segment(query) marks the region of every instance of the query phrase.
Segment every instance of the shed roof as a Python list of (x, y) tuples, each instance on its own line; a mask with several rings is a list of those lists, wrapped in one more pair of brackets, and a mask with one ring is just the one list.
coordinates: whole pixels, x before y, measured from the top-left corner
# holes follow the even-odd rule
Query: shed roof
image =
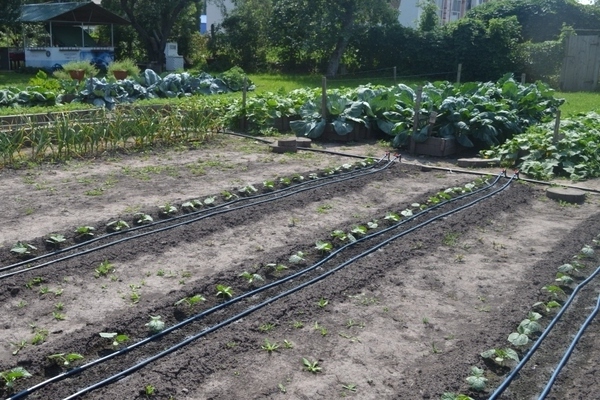
[(81, 23), (89, 25), (117, 24), (122, 25), (130, 24), (130, 22), (116, 14), (92, 2), (69, 2), (65, 3), (28, 4), (21, 6), (21, 13), (20, 22), (46, 22), (69, 23)]

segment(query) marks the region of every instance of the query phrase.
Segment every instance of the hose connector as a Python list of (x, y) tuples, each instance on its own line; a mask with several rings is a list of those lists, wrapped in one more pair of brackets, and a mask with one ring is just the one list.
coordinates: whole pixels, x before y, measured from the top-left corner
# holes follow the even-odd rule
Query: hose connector
[(507, 178), (506, 169), (505, 167), (501, 172), (501, 175), (506, 178)]
[(519, 180), (518, 179), (520, 178), (519, 175), (520, 170), (516, 169), (515, 171), (514, 169), (514, 175), (515, 179)]

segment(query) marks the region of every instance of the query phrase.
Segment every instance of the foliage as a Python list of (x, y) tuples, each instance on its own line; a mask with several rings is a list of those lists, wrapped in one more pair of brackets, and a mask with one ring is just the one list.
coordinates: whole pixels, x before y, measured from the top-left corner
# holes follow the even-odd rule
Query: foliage
[(116, 332), (102, 332), (98, 334), (103, 338), (109, 339), (112, 340), (112, 345), (116, 347), (125, 342), (129, 340), (128, 336), (124, 334), (119, 334)]
[(62, 69), (68, 72), (69, 71), (82, 70), (85, 72), (85, 76), (89, 78), (97, 75), (99, 71), (95, 66), (88, 61), (84, 60), (79, 61), (72, 61), (62, 65)]
[(22, 367), (16, 367), (12, 369), (0, 372), (0, 377), (5, 381), (5, 385), (7, 388), (11, 388), (14, 386), (14, 382), (19, 379), (24, 378), (28, 378), (32, 376), (27, 370)]
[(114, 75), (114, 71), (125, 71), (129, 77), (135, 78), (139, 76), (141, 71), (134, 60), (127, 58), (123, 58), (123, 59), (116, 61), (110, 63), (107, 68), (106, 75), (110, 77)]
[(5, 107), (17, 108), (18, 107), (49, 106), (56, 105), (57, 99), (56, 93), (48, 90), (40, 86), (32, 86), (25, 89), (26, 90), (21, 90), (15, 87), (5, 87), (0, 90), (0, 108)]
[(600, 115), (592, 112), (587, 114), (580, 114), (569, 119), (562, 120), (560, 124), (560, 133), (557, 142), (554, 137), (554, 123), (548, 123), (529, 128), (524, 134), (516, 136), (502, 145), (495, 147), (482, 153), (484, 157), (499, 157), (502, 162), (514, 164), (524, 173), (536, 179), (550, 179), (557, 175), (566, 176), (573, 180), (579, 180), (592, 178), (600, 176)]
[(510, 362), (519, 362), (519, 358), (517, 352), (510, 348), (505, 348), (503, 349), (490, 349), (485, 351), (481, 353), (481, 357), (485, 359), (491, 359), (495, 363), (501, 366), (506, 366)]
[(465, 379), (471, 388), (476, 391), (484, 391), (488, 380), (484, 375), (484, 371), (476, 366), (471, 366), (471, 374)]
[(233, 295), (233, 291), (231, 287), (220, 284), (216, 285), (217, 294), (216, 295), (225, 299), (230, 299)]
[(302, 358), (302, 362), (304, 366), (304, 369), (309, 372), (316, 373), (314, 374), (321, 372), (322, 368), (319, 366), (319, 362), (317, 361), (310, 361), (306, 358)]
[(62, 363), (62, 365), (67, 366), (76, 361), (81, 360), (85, 357), (84, 356), (78, 353), (57, 353), (59, 354), (55, 354), (48, 356), (48, 359), (52, 360), (59, 363)]
[(148, 330), (152, 333), (157, 333), (161, 332), (164, 328), (165, 327), (165, 323), (161, 320), (161, 316), (150, 316), (150, 321), (144, 325), (150, 329)]
[(31, 256), (33, 251), (37, 250), (38, 249), (34, 246), (28, 243), (26, 243), (19, 241), (12, 247), (10, 251), (16, 254), (20, 257), (23, 258), (27, 258)]

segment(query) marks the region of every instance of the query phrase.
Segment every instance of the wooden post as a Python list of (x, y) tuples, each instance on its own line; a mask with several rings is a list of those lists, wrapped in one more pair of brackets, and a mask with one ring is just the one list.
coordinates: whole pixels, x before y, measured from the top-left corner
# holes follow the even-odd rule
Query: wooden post
[(242, 100), (242, 114), (240, 126), (242, 132), (246, 132), (247, 125), (246, 114), (246, 108), (247, 86), (247, 79), (245, 76), (243, 81)]
[(412, 134), (410, 140), (410, 151), (411, 155), (414, 155), (415, 149), (415, 144), (414, 137), (417, 131), (419, 122), (419, 116), (421, 105), (422, 90), (422, 86), (418, 86), (416, 93), (416, 96), (414, 108), (414, 114)]
[(397, 68), (395, 65), (393, 68), (393, 75), (394, 83), (396, 86), (397, 82)]
[(328, 112), (327, 107), (327, 80), (326, 76), (322, 76), (322, 91), (321, 112), (321, 117), (325, 120), (326, 120)]
[(559, 110), (557, 110), (556, 114), (556, 118), (554, 127), (553, 138), (553, 142), (554, 144), (558, 143), (559, 139), (560, 127), (560, 123), (561, 111)]
[(437, 117), (437, 113), (435, 111), (431, 111), (430, 114), (428, 124), (428, 136), (431, 136), (433, 128), (434, 125)]
[(457, 76), (456, 83), (459, 84), (460, 84), (461, 80), (462, 64), (463, 63), (459, 63), (458, 65)]
[(525, 85), (526, 81), (526, 73), (522, 73), (521, 76), (521, 84), (524, 85)]

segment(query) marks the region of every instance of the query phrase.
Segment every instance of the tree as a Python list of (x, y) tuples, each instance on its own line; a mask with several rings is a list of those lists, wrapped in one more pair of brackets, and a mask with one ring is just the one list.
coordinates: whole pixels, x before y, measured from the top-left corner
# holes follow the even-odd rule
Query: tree
[(307, 57), (314, 57), (323, 59), (326, 63), (326, 75), (335, 76), (352, 37), (366, 32), (370, 26), (380, 24), (397, 24), (398, 10), (393, 8), (389, 0), (273, 0), (273, 12), (271, 20), (271, 38), (274, 44), (279, 47), (280, 53), (286, 61), (293, 63)]
[(189, 0), (119, 0), (120, 8), (131, 22), (141, 41), (145, 47), (151, 61), (158, 62), (161, 66), (165, 60), (164, 52), (167, 42), (172, 39), (172, 35), (173, 29), (181, 14), (185, 12), (195, 1)]
[(440, 19), (438, 15), (439, 10), (437, 5), (434, 0), (421, 0), (418, 4), (422, 11), (419, 20), (418, 29), (423, 32), (430, 32), (435, 31), (439, 27), (440, 23)]
[(0, 0), (0, 9), (3, 11), (0, 14), (0, 26), (5, 25), (11, 25), (15, 24), (19, 17), (20, 13), (21, 0)]

